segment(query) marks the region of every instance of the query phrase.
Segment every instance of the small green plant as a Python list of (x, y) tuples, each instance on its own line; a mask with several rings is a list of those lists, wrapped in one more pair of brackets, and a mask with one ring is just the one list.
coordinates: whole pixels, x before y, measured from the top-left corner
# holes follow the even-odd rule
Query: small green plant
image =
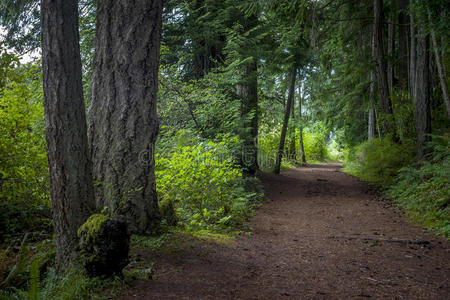
[(170, 239), (170, 234), (166, 233), (164, 233), (158, 236), (146, 236), (132, 235), (131, 238), (130, 242), (132, 247), (138, 247), (147, 248), (153, 250), (157, 250), (161, 248), (164, 244), (166, 241)]

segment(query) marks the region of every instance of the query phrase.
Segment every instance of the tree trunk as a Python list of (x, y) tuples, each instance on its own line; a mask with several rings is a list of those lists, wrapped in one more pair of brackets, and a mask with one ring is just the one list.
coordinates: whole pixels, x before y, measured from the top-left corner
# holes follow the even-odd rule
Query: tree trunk
[(142, 233), (157, 227), (160, 219), (155, 185), (154, 164), (154, 146), (158, 130), (158, 122), (156, 110), (162, 12), (162, 0), (136, 1), (119, 0), (115, 1), (98, 0), (98, 2), (92, 94), (92, 100), (90, 110), (90, 124), (89, 128), (94, 177), (97, 182), (95, 193), (96, 201), (99, 208), (106, 206), (113, 215), (120, 214), (126, 216), (131, 233)]
[(398, 50), (398, 87), (401, 89), (406, 90), (408, 86), (408, 26), (409, 20), (406, 12), (408, 5), (408, 0), (398, 0), (397, 3), (399, 10), (398, 23), (399, 21)]
[[(415, 21), (414, 12), (412, 7), (410, 7), (410, 53), (409, 74), (409, 89), (413, 102), (415, 102), (415, 87), (416, 81), (415, 77), (416, 71), (416, 48), (415, 25)], [(410, 0), (410, 6), (414, 3), (414, 0)]]
[(417, 62), (415, 79), (416, 77), (416, 107), (415, 111), (416, 119), (417, 151), (417, 159), (422, 160), (427, 153), (426, 144), (430, 139), (429, 135), (431, 132), (431, 117), (430, 106), (429, 83), (429, 38), (426, 34), (424, 29), (421, 25), (418, 29), (417, 40)]
[(285, 141), (287, 128), (290, 114), (290, 111), (292, 104), (294, 96), (295, 85), (296, 75), (296, 67), (292, 65), (290, 72), (290, 83), (287, 103), (285, 107), (285, 111), (282, 129), (280, 139), (279, 147), (276, 158), (276, 164), (274, 172), (277, 174), (281, 173), (280, 172), (281, 166), (281, 161), (283, 156), (283, 152)]
[[(387, 78), (388, 82), (389, 94), (392, 94), (392, 92), (394, 84), (394, 69), (393, 65), (394, 51), (395, 46), (394, 41), (395, 37), (394, 22), (394, 12), (391, 11), (388, 20), (389, 20), (388, 27), (388, 41), (387, 54), (388, 58), (387, 65)], [(390, 0), (391, 4), (392, 4), (393, 0)]]
[[(295, 163), (296, 161), (296, 154), (295, 135), (295, 126), (291, 126), (290, 135), (289, 157), (290, 160)], [(291, 114), (292, 124), (295, 124), (295, 102), (293, 99), (291, 109)]]
[(42, 51), (43, 83), (46, 133), (50, 178), (50, 193), (51, 197), (56, 249), (56, 260), (58, 267), (62, 268), (74, 262), (77, 256), (75, 249), (77, 242), (77, 230), (86, 220), (93, 211), (94, 207), (92, 176), (92, 166), (89, 156), (85, 109), (83, 97), (78, 26), (78, 10), (77, 1), (71, 0), (41, 0), (42, 28)]
[[(376, 69), (376, 75), (378, 84), (378, 88), (380, 101), (381, 112), (386, 115), (392, 115), (392, 108), (389, 96), (389, 91), (388, 80), (386, 70), (386, 62), (384, 54), (383, 45), (383, 38), (382, 34), (383, 30), (383, 4), (382, 0), (374, 0), (374, 17), (373, 44), (375, 57)], [(386, 133), (391, 133), (392, 127), (386, 119), (383, 125)]]
[(303, 136), (303, 126), (302, 121), (303, 123), (302, 116), (302, 96), (301, 81), (298, 88), (299, 94), (299, 109), (298, 114), (299, 112), (299, 144), (301, 155), (301, 162), (304, 164), (306, 164), (306, 157), (304, 149)]
[[(446, 77), (445, 67), (442, 62), (437, 42), (436, 35), (433, 29), (431, 29), (431, 37), (432, 41), (433, 49), (436, 65), (438, 72), (441, 85), (442, 92), (447, 112), (447, 116), (450, 120), (450, 99)], [(429, 21), (431, 24), (431, 16), (429, 11), (428, 14)]]
[[(258, 169), (257, 154), (258, 119), (257, 70), (257, 59), (253, 57), (251, 58), (247, 57), (248, 54), (244, 48), (243, 59), (249, 60), (242, 66), (241, 77), (241, 81), (237, 86), (237, 94), (241, 101), (241, 118), (243, 125), (243, 131), (241, 135), (242, 145), (242, 151), (240, 161), (245, 175), (254, 175)], [(254, 14), (244, 19), (244, 30), (247, 32), (255, 27), (257, 23), (257, 18)]]
[(369, 97), (370, 104), (368, 120), (368, 139), (371, 140), (375, 138), (375, 133), (376, 129), (375, 127), (376, 123), (375, 112), (375, 105), (376, 101), (375, 96), (375, 72), (371, 69), (370, 76)]

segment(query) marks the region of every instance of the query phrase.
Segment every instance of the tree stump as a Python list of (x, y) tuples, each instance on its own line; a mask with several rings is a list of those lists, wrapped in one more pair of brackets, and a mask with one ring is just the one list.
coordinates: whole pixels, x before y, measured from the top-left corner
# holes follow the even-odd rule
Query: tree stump
[(122, 216), (111, 218), (101, 214), (95, 214), (90, 216), (88, 220), (78, 229), (79, 244), (78, 249), (80, 253), (81, 262), (85, 268), (89, 276), (108, 277), (121, 274), (122, 270), (129, 262), (128, 256), (130, 236), (128, 233), (126, 219)]

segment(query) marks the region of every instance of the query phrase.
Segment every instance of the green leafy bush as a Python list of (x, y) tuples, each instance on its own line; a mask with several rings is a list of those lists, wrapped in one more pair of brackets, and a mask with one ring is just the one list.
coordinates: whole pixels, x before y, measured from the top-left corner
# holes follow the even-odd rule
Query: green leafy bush
[(0, 91), (0, 217), (0, 232), (5, 233), (19, 232), (24, 229), (43, 222), (35, 219), (40, 218), (37, 212), (46, 210), (49, 204), (48, 185), (48, 171), (45, 140), (45, 132), (42, 99), (42, 89), (40, 81), (40, 72), (35, 68), (17, 67), (14, 71), (14, 76), (10, 76), (5, 85)]
[(327, 152), (328, 147), (326, 141), (325, 142), (326, 136), (326, 132), (322, 128), (318, 130), (308, 129), (304, 131), (303, 136), (303, 140), (306, 159), (310, 161), (323, 161), (327, 160), (328, 156), (328, 150)]
[(225, 228), (227, 226), (240, 224), (244, 221), (251, 211), (250, 203), (257, 193), (248, 192), (241, 172), (233, 163), (233, 156), (230, 150), (239, 141), (235, 138), (224, 137), (220, 142), (202, 142), (192, 146), (181, 146), (166, 155), (156, 154), (156, 175), (157, 189), (161, 202), (172, 201), (176, 211), (178, 219), (189, 227)]
[(411, 144), (398, 144), (387, 138), (375, 139), (363, 143), (358, 146), (345, 150), (345, 171), (374, 184), (389, 184), (393, 182), (397, 174), (399, 169), (412, 163), (415, 157), (415, 147)]
[[(326, 140), (328, 132), (325, 127), (319, 124), (303, 129), (303, 143), (307, 162), (317, 162), (329, 160), (330, 157)], [(258, 136), (259, 160), (260, 167), (263, 171), (272, 172), (275, 165), (275, 160), (279, 145), (281, 125), (280, 127), (269, 130), (265, 130)], [(288, 162), (289, 153), (291, 142), (291, 138), (295, 138), (295, 148), (297, 161), (300, 161), (301, 156), (300, 149), (300, 144), (299, 131), (295, 129), (295, 135), (289, 136), (293, 129), (292, 123), (286, 136), (285, 147), (285, 152), (283, 156), (282, 166), (293, 167), (292, 162)]]
[(429, 144), (433, 152), (433, 156), (427, 161), (423, 161), (420, 167), (415, 167), (409, 166), (401, 169), (395, 183), (387, 190), (387, 195), (394, 199), (398, 203), (409, 211), (413, 219), (426, 227), (437, 230), (448, 237), (450, 237), (450, 167), (450, 136), (433, 136), (433, 142)]

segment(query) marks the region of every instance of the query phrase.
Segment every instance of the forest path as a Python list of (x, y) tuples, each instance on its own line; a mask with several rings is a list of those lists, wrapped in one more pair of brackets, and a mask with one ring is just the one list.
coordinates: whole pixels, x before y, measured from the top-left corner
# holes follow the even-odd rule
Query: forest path
[(438, 238), (407, 222), (401, 212), (393, 208), (390, 202), (377, 195), (366, 183), (339, 171), (340, 165), (336, 163), (326, 163), (283, 171), (281, 175), (263, 174), (262, 178), (267, 200), (258, 210), (256, 215), (249, 224), (253, 231), (251, 235), (242, 234), (231, 244), (220, 244), (198, 240), (192, 241), (165, 253), (141, 253), (144, 258), (154, 262), (155, 280), (137, 282), (133, 287), (123, 292), (118, 299), (350, 299), (376, 298), (391, 299), (450, 299), (450, 241)]

